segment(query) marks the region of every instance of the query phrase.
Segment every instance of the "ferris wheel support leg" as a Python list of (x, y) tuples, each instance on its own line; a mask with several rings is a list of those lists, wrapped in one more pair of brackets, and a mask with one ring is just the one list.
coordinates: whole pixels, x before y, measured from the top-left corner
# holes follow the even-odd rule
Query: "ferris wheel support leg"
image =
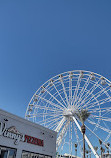
[[(100, 158), (99, 157), (91, 143), (86, 135), (85, 134), (85, 139), (92, 151), (96, 158)], [(78, 122), (77, 121), (73, 115), (73, 119), (77, 126), (80, 131), (81, 131), (81, 128)]]
[(65, 118), (64, 116), (59, 123), (55, 130), (56, 132), (60, 132), (59, 131), (61, 128), (66, 119)]

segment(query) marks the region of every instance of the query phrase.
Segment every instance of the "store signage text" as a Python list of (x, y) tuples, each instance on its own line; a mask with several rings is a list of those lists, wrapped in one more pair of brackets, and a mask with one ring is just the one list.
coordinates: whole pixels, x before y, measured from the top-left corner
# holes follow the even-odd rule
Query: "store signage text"
[(6, 123), (4, 123), (0, 122), (0, 136), (3, 135), (5, 137), (7, 137), (11, 139), (15, 139), (14, 140), (15, 145), (19, 144), (20, 141), (36, 145), (41, 146), (43, 146), (44, 142), (43, 144), (43, 140), (37, 138), (22, 134), (17, 130), (15, 126), (9, 127), (11, 128), (6, 128)]
[(31, 144), (40, 145), (38, 146), (43, 146), (43, 140), (33, 137), (26, 135), (25, 136), (25, 140), (23, 141)]

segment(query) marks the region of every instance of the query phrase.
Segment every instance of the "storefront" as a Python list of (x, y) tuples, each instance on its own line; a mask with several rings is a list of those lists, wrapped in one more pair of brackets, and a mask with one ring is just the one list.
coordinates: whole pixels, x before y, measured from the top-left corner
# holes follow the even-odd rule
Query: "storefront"
[(0, 110), (0, 158), (55, 158), (56, 154), (56, 137), (57, 133), (44, 127), (26, 120), (19, 117), (6, 112), (2, 110)]

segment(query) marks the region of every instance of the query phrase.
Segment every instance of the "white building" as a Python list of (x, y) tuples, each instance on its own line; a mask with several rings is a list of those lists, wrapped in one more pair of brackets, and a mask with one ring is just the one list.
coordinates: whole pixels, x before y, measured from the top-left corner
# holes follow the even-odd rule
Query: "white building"
[(0, 110), (0, 158), (55, 158), (56, 156), (56, 137), (57, 133), (44, 127), (14, 115), (6, 112), (2, 110)]

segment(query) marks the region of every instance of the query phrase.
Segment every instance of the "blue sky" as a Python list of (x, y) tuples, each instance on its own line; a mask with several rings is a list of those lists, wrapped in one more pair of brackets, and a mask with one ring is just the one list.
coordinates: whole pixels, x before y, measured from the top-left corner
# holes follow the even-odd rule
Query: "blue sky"
[(41, 0), (23, 0), (15, 1), (9, 0), (4, 1), (0, 1), (0, 108), (15, 114), (19, 116), (24, 117), (26, 108), (32, 96), (39, 87), (46, 81), (57, 74), (71, 70), (77, 70), (79, 69), (92, 71), (100, 74), (111, 80), (111, 0), (97, 0), (99, 1), (93, 0), (91, 1), (87, 0), (83, 1), (83, 0)]

